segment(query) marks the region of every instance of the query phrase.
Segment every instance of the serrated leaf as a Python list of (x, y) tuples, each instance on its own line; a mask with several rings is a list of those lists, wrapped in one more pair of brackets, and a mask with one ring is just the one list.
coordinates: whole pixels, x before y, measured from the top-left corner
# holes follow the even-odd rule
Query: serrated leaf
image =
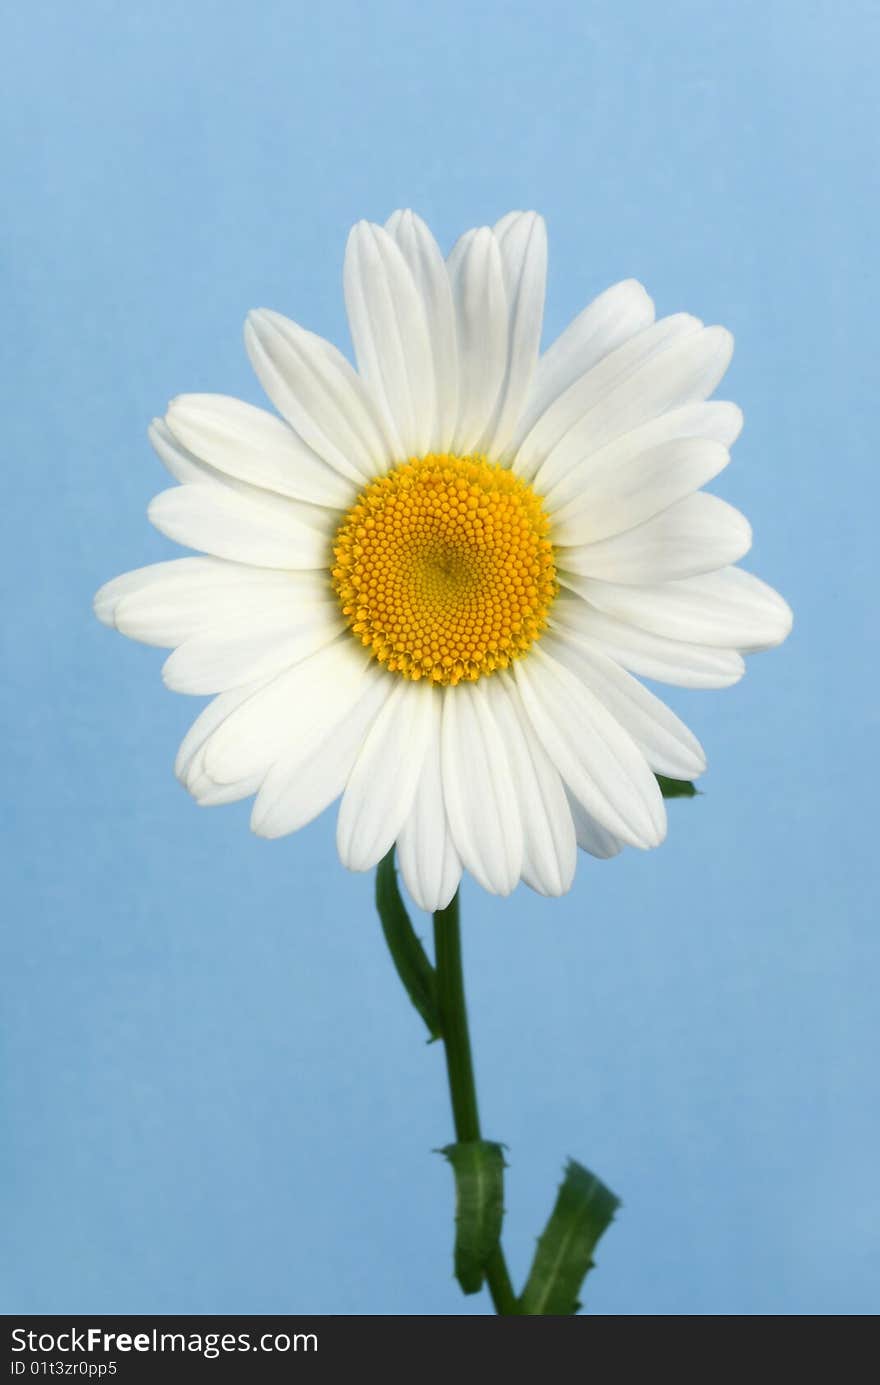
[(578, 1294), (584, 1279), (593, 1263), (592, 1257), (596, 1244), (612, 1220), (620, 1200), (595, 1176), (574, 1160), (568, 1163), (551, 1216), (539, 1240), (531, 1270), (519, 1301), (522, 1315), (573, 1315), (579, 1308)]
[(698, 796), (699, 792), (691, 781), (682, 781), (657, 774), (656, 776), (663, 798), (689, 798)]
[(412, 1003), (426, 1024), (432, 1041), (441, 1036), (441, 1025), (436, 993), (436, 975), (422, 944), (414, 930), (399, 890), (393, 848), (378, 865), (376, 877), (375, 900), (386, 942), (394, 965)]
[(487, 1261), (499, 1244), (503, 1217), (503, 1170), (505, 1166), (502, 1149), (499, 1144), (480, 1140), (453, 1144), (439, 1151), (448, 1159), (454, 1171), (456, 1190), (456, 1229), (454, 1259), (455, 1276), (465, 1294), (474, 1294), (482, 1288)]

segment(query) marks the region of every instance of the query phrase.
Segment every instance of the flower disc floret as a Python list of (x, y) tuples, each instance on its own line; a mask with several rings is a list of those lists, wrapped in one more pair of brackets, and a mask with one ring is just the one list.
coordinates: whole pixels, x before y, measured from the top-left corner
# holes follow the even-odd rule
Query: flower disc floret
[(343, 519), (334, 539), (333, 582), (344, 614), (353, 632), (385, 667), (415, 681), (425, 677), (442, 686), (472, 681), (506, 667), (527, 650), (545, 628), (547, 613), (558, 589), (548, 520), (536, 492), (507, 469), (487, 462), (482, 456), (430, 455), (403, 463), (369, 484)]

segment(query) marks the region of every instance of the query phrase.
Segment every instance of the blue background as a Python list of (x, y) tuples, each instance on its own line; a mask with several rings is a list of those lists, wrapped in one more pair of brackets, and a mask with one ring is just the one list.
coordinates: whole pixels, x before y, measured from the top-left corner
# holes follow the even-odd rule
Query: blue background
[(199, 812), (172, 779), (174, 749), (200, 704), (162, 690), (159, 652), (122, 641), (92, 620), (91, 594), (109, 576), (173, 553), (143, 514), (165, 477), (145, 442), (145, 424), (179, 390), (217, 390), (260, 400), (240, 343), (244, 311), (268, 304), (347, 344), (339, 274), (348, 225), (412, 204), (444, 242), (516, 206), (541, 209), (551, 232), (548, 339), (596, 292), (625, 275), (643, 279), (663, 313), (684, 308), (732, 327), (739, 347), (724, 391), (744, 405), (748, 426), (718, 490), (746, 510), (758, 535), (749, 565), (791, 600), (797, 625), (786, 647), (751, 661), (746, 681), (727, 693), (670, 693), (710, 753), (704, 798), (672, 806), (669, 844), (607, 865), (583, 860), (571, 895), (549, 903), (522, 889), (506, 903), (464, 887), (466, 957), (486, 1132), (509, 1143), (507, 1244), (516, 1280), (522, 1280), (566, 1154), (583, 1159), (625, 1200), (587, 1289), (592, 1312), (614, 1315), (872, 1314), (880, 1305), (880, 1187), (878, 1183), (876, 843), (876, 433), (877, 9), (872, 3), (593, 3), (149, 4), (18, 5), (5, 19), (2, 393), (5, 610), (2, 1003), (2, 1310), (8, 1312), (486, 1313), (487, 1299), (462, 1299), (451, 1277), (451, 1176), (433, 1150), (451, 1137), (440, 1048), (427, 1048), (382, 947), (367, 877), (346, 874), (335, 859), (331, 816), (277, 844), (249, 835), (246, 805)]

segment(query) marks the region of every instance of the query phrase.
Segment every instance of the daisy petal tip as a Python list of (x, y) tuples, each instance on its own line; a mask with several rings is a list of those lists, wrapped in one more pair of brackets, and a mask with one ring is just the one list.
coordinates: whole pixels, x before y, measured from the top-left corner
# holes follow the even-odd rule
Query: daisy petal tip
[(336, 847), (339, 858), (344, 867), (353, 872), (360, 873), (369, 868), (364, 859), (366, 853), (363, 848), (363, 842), (359, 842), (355, 822), (353, 822), (350, 801), (347, 806), (345, 794), (343, 796), (337, 816), (336, 829)]
[(741, 682), (746, 672), (746, 666), (744, 660), (740, 654), (740, 665), (729, 676), (727, 681), (723, 684), (719, 684), (719, 688), (724, 687), (732, 687)]
[(724, 369), (728, 366), (733, 356), (735, 347), (735, 341), (733, 333), (727, 327), (717, 324), (707, 329), (715, 338), (719, 359), (724, 362)]
[(502, 899), (506, 899), (510, 897), (519, 882), (519, 876), (514, 882), (504, 881), (498, 879), (490, 881), (483, 877), (476, 877), (486, 892)]
[(650, 830), (644, 834), (638, 844), (641, 850), (652, 850), (663, 844), (668, 834), (668, 818), (664, 809), (662, 821), (653, 822)]
[(264, 353), (270, 350), (273, 341), (278, 331), (277, 314), (266, 308), (257, 307), (249, 310), (243, 323), (243, 338), (246, 352), (258, 374), (257, 363)]
[(770, 648), (777, 647), (783, 643), (792, 632), (794, 621), (794, 614), (790, 605), (779, 593), (775, 593), (778, 604), (777, 611), (777, 626), (775, 635), (766, 646)]
[(545, 898), (554, 899), (560, 898), (569, 893), (574, 883), (577, 863), (577, 849), (576, 844), (570, 862), (563, 864), (558, 862), (552, 875), (545, 870), (539, 880), (530, 873), (528, 878), (524, 871), (523, 878), (525, 884), (536, 893)]
[(447, 898), (445, 893), (439, 889), (429, 892), (422, 888), (420, 883), (411, 883), (404, 878), (404, 882), (408, 895), (419, 910), (431, 914), (441, 911), (448, 906), (455, 893), (454, 888)]
[(377, 227), (366, 218), (361, 218), (352, 225), (347, 240), (346, 255), (354, 251), (363, 248), (373, 241), (375, 232), (382, 228)]
[(655, 314), (655, 303), (645, 285), (638, 279), (634, 277), (629, 277), (614, 285), (612, 289), (606, 290), (609, 294), (613, 292), (628, 304), (630, 312), (637, 313), (647, 322), (653, 321)]
[(110, 628), (116, 628), (115, 613), (117, 603), (115, 595), (115, 578), (109, 582), (102, 585), (94, 595), (92, 601), (92, 608), (95, 616), (100, 623)]
[(200, 395), (188, 393), (175, 395), (168, 403), (163, 421), (166, 434), (170, 433), (176, 442), (185, 448), (187, 445), (181, 433), (181, 428), (185, 428), (187, 419), (191, 418), (194, 406), (198, 406)]
[(527, 209), (519, 212), (511, 213), (511, 217), (515, 217), (519, 220), (528, 224), (532, 232), (537, 231), (546, 237), (546, 223), (543, 215), (534, 209)]
[(754, 538), (753, 529), (749, 520), (741, 512), (730, 507), (729, 516), (731, 524), (732, 541), (736, 546), (734, 550), (738, 555), (728, 560), (732, 562), (737, 562), (751, 550)]
[(737, 440), (741, 433), (745, 422), (742, 407), (731, 401), (724, 401), (724, 405), (730, 420), (728, 436), (729, 438), (727, 445), (729, 447)]
[(181, 660), (177, 657), (180, 650), (174, 650), (164, 662), (161, 671), (161, 675), (164, 686), (170, 691), (177, 693), (195, 695), (210, 695), (218, 690), (213, 686), (209, 687), (202, 686), (197, 678), (193, 677), (191, 672), (187, 672), (185, 665), (181, 668)]
[(793, 629), (794, 613), (788, 602), (776, 589), (738, 568), (729, 570), (747, 576), (755, 589), (752, 594), (755, 613), (755, 643), (743, 643), (740, 647), (740, 653), (747, 654), (760, 652), (780, 646), (788, 637)]
[(256, 805), (251, 813), (249, 825), (252, 834), (262, 840), (277, 840), (282, 834), (273, 825), (270, 815), (265, 812), (258, 812)]
[(166, 533), (166, 518), (169, 506), (175, 503), (168, 498), (174, 494), (178, 487), (173, 487), (160, 492), (152, 498), (148, 504), (146, 514), (149, 522), (162, 533)]
[(342, 844), (337, 839), (337, 850), (341, 861), (345, 868), (354, 873), (364, 873), (372, 869), (386, 852), (376, 856), (374, 852), (366, 854), (348, 843)]
[(422, 906), (426, 912), (437, 912), (448, 908), (454, 898), (459, 886), (460, 881), (456, 879), (453, 885), (439, 891), (434, 898), (434, 900), (429, 902)]
[(560, 888), (556, 881), (552, 885), (546, 881), (538, 882), (536, 879), (523, 877), (525, 885), (536, 894), (544, 898), (558, 898), (567, 892), (567, 888)]
[(647, 797), (644, 805), (645, 811), (637, 828), (632, 828), (631, 844), (642, 850), (651, 850), (663, 844), (668, 834), (668, 815), (665, 801), (662, 796), (659, 784), (654, 778), (651, 792)]
[(206, 411), (215, 412), (218, 407), (227, 407), (231, 404), (236, 405), (239, 401), (232, 401), (228, 397), (205, 391), (189, 391), (174, 395), (168, 404), (164, 422), (173, 429), (175, 419), (184, 419), (204, 415)]
[(269, 326), (278, 315), (266, 307), (255, 307), (248, 310), (244, 320), (245, 333), (251, 333), (258, 336)]

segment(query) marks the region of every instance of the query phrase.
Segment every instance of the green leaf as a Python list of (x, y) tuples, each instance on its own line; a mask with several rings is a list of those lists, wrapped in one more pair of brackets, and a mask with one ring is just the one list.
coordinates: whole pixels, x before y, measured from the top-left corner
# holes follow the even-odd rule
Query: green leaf
[(455, 1276), (465, 1294), (474, 1294), (482, 1288), (487, 1261), (499, 1244), (503, 1215), (503, 1170), (505, 1166), (501, 1144), (481, 1140), (451, 1144), (440, 1151), (452, 1165), (456, 1184), (456, 1231), (454, 1255)]
[(583, 1281), (593, 1263), (592, 1256), (596, 1244), (612, 1220), (620, 1200), (596, 1177), (572, 1159), (568, 1164), (551, 1216), (540, 1238), (528, 1280), (520, 1298), (520, 1310), (523, 1315), (574, 1315), (580, 1307), (578, 1294)]
[(392, 849), (379, 864), (376, 875), (375, 900), (383, 931), (394, 965), (411, 1001), (427, 1026), (431, 1041), (441, 1036), (439, 1008), (437, 1004), (435, 972), (420, 941), (413, 928), (399, 890)]
[(700, 793), (692, 782), (674, 779), (658, 774), (656, 776), (663, 798), (691, 798)]

